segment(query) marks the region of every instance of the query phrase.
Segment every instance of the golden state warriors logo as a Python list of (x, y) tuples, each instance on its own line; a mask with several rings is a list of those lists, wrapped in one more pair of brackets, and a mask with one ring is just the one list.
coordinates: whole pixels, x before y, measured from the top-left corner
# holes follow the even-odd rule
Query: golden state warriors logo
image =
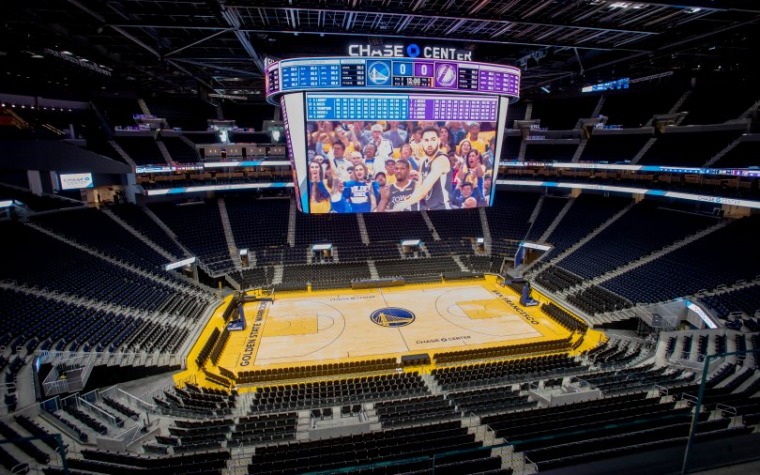
[(367, 67), (367, 79), (370, 84), (378, 86), (386, 85), (390, 85), (391, 76), (390, 71), (389, 62), (385, 61), (375, 61), (369, 63)]
[(416, 319), (415, 314), (410, 311), (409, 310), (397, 307), (388, 307), (374, 311), (370, 316), (371, 321), (376, 324), (383, 327), (392, 328), (403, 327), (411, 324)]

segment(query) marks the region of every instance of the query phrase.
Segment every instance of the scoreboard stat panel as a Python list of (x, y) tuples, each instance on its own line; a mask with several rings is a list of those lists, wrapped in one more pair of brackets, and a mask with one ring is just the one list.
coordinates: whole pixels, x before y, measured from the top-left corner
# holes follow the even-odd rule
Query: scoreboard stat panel
[(306, 93), (306, 105), (307, 121), (328, 120), (336, 121), (351, 120), (364, 121), (381, 119), (403, 121), (412, 120), (465, 121), (496, 122), (499, 108), (499, 97), (460, 97), (449, 95), (411, 94), (382, 94), (374, 95), (315, 93)]
[(266, 82), (267, 97), (280, 93), (337, 88), (344, 89), (416, 89), (414, 90), (480, 93), (519, 97), (520, 70), (511, 66), (446, 60), (371, 58), (315, 58), (286, 60), (271, 64), (267, 67)]

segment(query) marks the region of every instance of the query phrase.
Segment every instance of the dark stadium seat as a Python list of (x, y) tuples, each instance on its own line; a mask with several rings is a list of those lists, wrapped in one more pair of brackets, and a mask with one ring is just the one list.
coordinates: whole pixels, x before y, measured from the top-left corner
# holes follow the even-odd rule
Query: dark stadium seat
[[(316, 406), (330, 406), (396, 397), (429, 394), (427, 389), (419, 375), (415, 373), (405, 373), (383, 374), (360, 378), (358, 377), (317, 382), (295, 383), (276, 386), (257, 386), (257, 398), (252, 403), (251, 410), (255, 412), (274, 412), (297, 409), (304, 409)], [(242, 375), (237, 378), (240, 383), (246, 383), (246, 375)], [(307, 369), (302, 370), (304, 376), (313, 374)], [(271, 375), (269, 379), (276, 379), (277, 375)]]
[(38, 195), (30, 191), (0, 183), (0, 199), (5, 200), (12, 199), (22, 203), (33, 211), (39, 212), (81, 206), (85, 204), (74, 200), (67, 200), (57, 196), (49, 194)]
[(713, 251), (729, 246), (738, 249), (750, 249), (755, 245), (752, 236), (756, 235), (757, 227), (760, 222), (755, 215), (731, 222), (726, 226), (668, 254), (659, 259), (632, 270), (603, 283), (603, 287), (631, 300), (639, 302), (657, 302), (695, 293), (700, 290), (714, 288), (721, 284), (731, 284), (740, 279), (750, 279), (754, 278), (760, 265), (760, 256), (756, 253), (747, 253), (741, 260), (724, 259), (722, 255)]
[[(292, 201), (288, 199), (262, 199), (256, 200), (248, 196), (229, 196), (224, 199), (231, 226), (238, 248), (254, 250), (271, 246), (281, 246), (287, 242), (288, 224), (288, 215)], [(267, 219), (259, 219), (264, 216)]]
[(632, 160), (648, 140), (654, 137), (650, 128), (648, 133), (631, 134), (627, 133), (623, 134), (618, 131), (607, 131), (603, 130), (599, 131), (595, 131), (587, 143), (580, 157), (580, 161), (587, 162), (599, 162), (618, 163)]
[(593, 285), (587, 288), (568, 296), (568, 301), (577, 307), (592, 315), (596, 314), (621, 310), (634, 306), (632, 302), (610, 291), (603, 286)]
[(182, 136), (168, 136), (164, 135), (160, 137), (160, 141), (164, 144), (167, 150), (174, 161), (180, 163), (195, 163), (201, 161), (194, 147), (184, 141)]
[(665, 85), (657, 85), (661, 87), (640, 88), (617, 91), (608, 91), (604, 93), (605, 100), (600, 112), (608, 118), (606, 124), (611, 125), (619, 125), (626, 129), (642, 127), (656, 114), (667, 114), (686, 90), (682, 88)]
[(422, 215), (418, 213), (410, 213), (400, 216), (393, 213), (370, 213), (363, 216), (370, 242), (374, 243), (382, 241), (394, 241), (396, 244), (405, 239), (419, 239), (425, 242), (433, 241), (432, 235)]
[(552, 223), (559, 213), (569, 202), (568, 198), (551, 197), (547, 196), (541, 201), (539, 212), (534, 221), (532, 222), (529, 231), (524, 238), (529, 241), (538, 241), (543, 234)]
[(456, 406), (449, 400), (444, 399), (443, 395), (429, 395), (397, 400), (389, 400), (377, 403), (373, 406), (383, 427), (390, 427), (404, 425), (416, 424), (426, 421), (438, 421), (458, 417), (459, 413), (456, 410)]
[[(468, 434), (466, 429), (457, 421), (447, 423), (439, 423), (417, 427), (386, 429), (369, 435), (347, 436), (329, 439), (268, 446), (260, 448), (253, 457), (248, 468), (252, 473), (270, 474), (282, 471), (297, 472), (323, 470), (371, 465), (374, 460), (397, 461), (403, 463), (396, 468), (406, 472), (410, 466), (403, 467), (404, 459), (419, 457), (428, 457), (438, 453), (454, 451), (469, 451), (471, 459), (491, 457), (489, 451), (482, 452), (474, 450), (482, 446), (482, 442), (476, 442), (473, 434)], [(392, 467), (392, 473), (399, 473)], [(422, 468), (428, 465), (423, 461)]]
[(174, 203), (149, 205), (149, 209), (157, 214), (162, 221), (176, 234), (179, 241), (198, 257), (214, 271), (222, 272), (229, 271), (234, 268), (225, 237), (218, 204), (216, 199), (187, 206), (178, 206)]
[(543, 261), (548, 262), (554, 257), (560, 254), (610, 218), (632, 202), (629, 198), (617, 197), (612, 196), (601, 199), (597, 196), (583, 194), (576, 198), (567, 213), (547, 239), (547, 243), (554, 246), (544, 257)]
[(143, 208), (130, 204), (122, 204), (108, 209), (132, 227), (165, 250), (179, 259), (185, 256), (185, 253), (171, 237), (151, 218)]
[(731, 87), (723, 89), (723, 93), (719, 95), (714, 95), (715, 87), (719, 87), (720, 79), (707, 79), (699, 81), (687, 99), (678, 110), (688, 112), (683, 123), (684, 125), (701, 124), (720, 124), (732, 119), (739, 118), (741, 114), (747, 111), (760, 97), (751, 84), (744, 81), (739, 81), (732, 83)]
[[(22, 335), (34, 336), (41, 348), (46, 350), (81, 349), (88, 351), (115, 351), (124, 345), (146, 351), (176, 351), (187, 336), (187, 329), (169, 324), (156, 324), (142, 316), (130, 313), (135, 310), (171, 314), (183, 321), (195, 321), (209, 301), (209, 296), (200, 291), (188, 289), (179, 292), (169, 282), (177, 283), (172, 276), (157, 277), (130, 270), (96, 256), (63, 243), (29, 227), (13, 223), (5, 223), (8, 238), (13, 238), (13, 245), (22, 252), (6, 260), (4, 279), (10, 276), (19, 284), (45, 289), (54, 295), (43, 297), (28, 293), (22, 287), (15, 290), (5, 289), (0, 295), (6, 302), (6, 308), (16, 308), (23, 314), (28, 313), (29, 317), (16, 319), (7, 327), (12, 338)], [(87, 303), (70, 303), (62, 301), (60, 296), (83, 297), (91, 302), (108, 302), (117, 306), (110, 309), (96, 308)], [(59, 257), (52, 263), (46, 255), (31, 250), (43, 248)], [(161, 340), (156, 336), (163, 331)]]
[(166, 165), (167, 162), (157, 145), (153, 135), (121, 135), (116, 137), (116, 142), (137, 165)]
[[(498, 361), (460, 366), (437, 368), (433, 370), (433, 374), (441, 387), (448, 390), (474, 387), (480, 385), (498, 383), (502, 384), (550, 376), (575, 370), (580, 371), (585, 370), (580, 363), (564, 354), (556, 354), (531, 357), (505, 361)], [(497, 348), (487, 350), (473, 350), (469, 352), (457, 352), (450, 355), (443, 353), (436, 356), (436, 362), (459, 361), (470, 358), (477, 358), (507, 356), (511, 354), (519, 355), (532, 348), (526, 347), (521, 349), (508, 347), (501, 351)], [(542, 351), (551, 351), (552, 347), (544, 347)]]
[(675, 129), (659, 136), (654, 143), (641, 158), (639, 163), (643, 164), (676, 165), (701, 167), (716, 154), (742, 135), (744, 129), (740, 127), (732, 131), (719, 130), (715, 131), (708, 130), (692, 131), (687, 129), (682, 133), (677, 133)]
[[(557, 265), (586, 279), (598, 276), (653, 252), (708, 227), (719, 223), (717, 219), (686, 213), (679, 210), (661, 207), (655, 202), (642, 201), (632, 208), (623, 216), (563, 260), (559, 261)], [(638, 233), (642, 226), (648, 229), (656, 229), (657, 233)]]
[(712, 309), (717, 312), (718, 316), (725, 319), (731, 312), (740, 312), (748, 316), (754, 316), (756, 311), (760, 309), (760, 286), (754, 284), (754, 286), (737, 289), (736, 290), (724, 289), (727, 290), (717, 294), (700, 297), (701, 301), (708, 305)]
[[(121, 225), (102, 212), (92, 208), (88, 208), (65, 213), (55, 213), (35, 217), (34, 221), (43, 227), (51, 230), (60, 235), (91, 246), (112, 257), (129, 262), (136, 266), (150, 270), (160, 269), (167, 259), (144, 242), (128, 233)], [(97, 228), (99, 232), (93, 233), (87, 229), (91, 226)]]
[(135, 98), (101, 97), (95, 100), (95, 105), (107, 122), (112, 128), (119, 127), (134, 126), (137, 124), (132, 116), (142, 113), (138, 102)]
[(756, 134), (746, 134), (738, 144), (719, 159), (713, 166), (724, 168), (744, 168), (757, 165), (757, 157), (760, 152), (760, 135)]
[(556, 98), (540, 98), (534, 101), (531, 119), (540, 119), (542, 127), (554, 130), (560, 130), (573, 129), (577, 124), (579, 119), (591, 117), (594, 108), (599, 100), (599, 95), (579, 95), (581, 96)]
[(208, 119), (216, 118), (216, 112), (214, 106), (196, 97), (170, 97), (165, 98), (150, 98), (146, 102), (150, 111), (151, 115), (166, 119), (170, 127), (175, 128), (180, 128), (184, 130), (197, 131), (207, 130), (208, 126)]
[(579, 143), (577, 139), (570, 139), (568, 140), (528, 140), (526, 143), (524, 161), (529, 162), (571, 162), (576, 151)]

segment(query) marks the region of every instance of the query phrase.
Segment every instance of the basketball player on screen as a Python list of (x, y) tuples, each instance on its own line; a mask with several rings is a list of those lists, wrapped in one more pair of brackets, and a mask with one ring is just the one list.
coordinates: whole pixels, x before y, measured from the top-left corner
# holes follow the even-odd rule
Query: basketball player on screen
[[(395, 210), (396, 206), (400, 203), (404, 202), (414, 191), (415, 187), (415, 182), (409, 179), (409, 173), (411, 168), (410, 164), (407, 160), (401, 159), (395, 164), (395, 174), (396, 182), (380, 188), (380, 199), (377, 208), (377, 212), (390, 211)], [(410, 210), (415, 211), (419, 210), (419, 204), (411, 205)]]
[(419, 203), (421, 210), (437, 210), (450, 209), (451, 173), (450, 175), (451, 164), (447, 155), (440, 150), (440, 138), (438, 129), (432, 125), (423, 129), (421, 133), (421, 146), (424, 153), (420, 168), (420, 181), (416, 186), (414, 191), (408, 198), (394, 206), (393, 211), (409, 210), (414, 205)]

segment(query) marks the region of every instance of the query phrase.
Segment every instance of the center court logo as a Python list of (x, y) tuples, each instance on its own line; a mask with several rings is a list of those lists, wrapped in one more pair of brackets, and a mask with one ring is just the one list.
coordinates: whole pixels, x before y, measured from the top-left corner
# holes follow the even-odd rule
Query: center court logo
[(375, 311), (369, 316), (372, 322), (380, 326), (388, 328), (395, 328), (407, 326), (414, 322), (416, 318), (414, 313), (406, 309), (395, 307), (386, 307)]

